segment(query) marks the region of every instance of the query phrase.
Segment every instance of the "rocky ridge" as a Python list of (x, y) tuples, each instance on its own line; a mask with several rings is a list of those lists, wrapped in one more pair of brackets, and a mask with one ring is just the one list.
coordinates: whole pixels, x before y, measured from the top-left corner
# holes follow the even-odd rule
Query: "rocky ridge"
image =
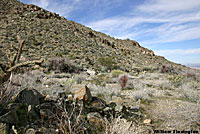
[(1, 30), (0, 35), (1, 53), (1, 57), (0, 61), (4, 66), (8, 66), (7, 63), (13, 55), (14, 51), (17, 47), (18, 43), (17, 39), (17, 35), (21, 35), (21, 38), (25, 40), (25, 46), (24, 51), (22, 55), (24, 61), (28, 60), (39, 59), (43, 58), (47, 60), (49, 58), (57, 56), (58, 57), (66, 56), (73, 61), (78, 65), (83, 68), (89, 68), (99, 72), (102, 71), (108, 71), (114, 69), (119, 69), (130, 72), (134, 72), (138, 67), (141, 70), (145, 70), (146, 68), (150, 68), (154, 69), (158, 67), (163, 64), (175, 64), (166, 60), (164, 57), (156, 56), (153, 51), (149, 50), (146, 48), (140, 46), (138, 42), (127, 39), (128, 40), (122, 40), (114, 38), (99, 32), (93, 30), (80, 24), (68, 20), (62, 17), (55, 13), (53, 13), (34, 5), (27, 5), (14, 0), (10, 1), (4, 0), (1, 3), (2, 7), (0, 11), (0, 26)]

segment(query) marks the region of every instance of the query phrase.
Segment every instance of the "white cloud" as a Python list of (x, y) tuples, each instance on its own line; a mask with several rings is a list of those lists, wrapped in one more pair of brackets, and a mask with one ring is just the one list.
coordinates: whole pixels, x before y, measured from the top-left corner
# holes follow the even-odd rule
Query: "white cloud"
[[(196, 29), (200, 29), (200, 0), (187, 0), (189, 1), (183, 0), (147, 0), (145, 3), (137, 7), (130, 13), (129, 12), (125, 15), (121, 15), (92, 22), (87, 23), (86, 25), (96, 30), (101, 31), (116, 37), (124, 39), (127, 38), (134, 39), (140, 41), (143, 45), (147, 45), (157, 43), (174, 42), (195, 39), (200, 38), (200, 31)], [(152, 26), (142, 27), (146, 24), (152, 24)]]
[(183, 11), (192, 10), (196, 8), (199, 8), (200, 4), (200, 1), (198, 0), (148, 0), (150, 1), (146, 1), (146, 3), (138, 7), (138, 9), (144, 12), (157, 12), (164, 11), (168, 12), (175, 11)]
[(200, 48), (195, 48), (197, 49), (185, 49), (187, 50), (180, 49), (166, 50), (161, 50), (155, 51), (155, 54), (158, 55), (169, 56), (174, 55), (178, 56), (179, 55), (189, 55), (196, 54), (200, 54)]

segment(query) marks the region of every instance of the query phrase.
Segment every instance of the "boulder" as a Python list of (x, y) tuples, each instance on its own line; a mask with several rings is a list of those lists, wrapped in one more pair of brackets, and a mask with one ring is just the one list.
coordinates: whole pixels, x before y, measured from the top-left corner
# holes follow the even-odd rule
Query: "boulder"
[(74, 99), (76, 99), (80, 101), (82, 100), (83, 101), (86, 103), (90, 103), (92, 100), (92, 96), (90, 91), (88, 87), (86, 86), (81, 87), (72, 89), (74, 90)]
[(30, 105), (35, 105), (33, 106), (38, 105), (40, 104), (40, 100), (41, 101), (46, 97), (41, 94), (35, 89), (29, 89), (27, 88), (18, 93), (15, 99), (15, 102), (18, 103), (22, 103)]
[(0, 122), (6, 123), (9, 124), (18, 124), (19, 122), (19, 121), (16, 111), (9, 111), (9, 112), (1, 116), (0, 117)]
[(22, 125), (27, 123), (27, 115), (28, 107), (27, 109), (26, 105), (18, 103), (12, 103), (7, 106), (7, 111), (9, 111), (4, 114), (0, 116), (0, 122), (6, 123), (9, 124), (20, 124)]

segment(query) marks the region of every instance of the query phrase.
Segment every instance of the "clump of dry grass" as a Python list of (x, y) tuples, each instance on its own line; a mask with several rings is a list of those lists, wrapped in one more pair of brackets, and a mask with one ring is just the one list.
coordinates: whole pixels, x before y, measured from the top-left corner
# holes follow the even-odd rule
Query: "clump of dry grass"
[(15, 91), (13, 87), (9, 82), (9, 81), (5, 82), (4, 84), (0, 85), (0, 105), (6, 105), (9, 101), (10, 103), (11, 98), (15, 95), (14, 94)]
[(136, 125), (136, 123), (131, 122), (133, 121), (128, 121), (125, 119), (118, 117), (119, 118), (115, 118), (110, 122), (112, 123), (108, 122), (107, 121), (105, 132), (105, 134), (149, 134), (153, 133), (153, 130), (151, 128), (144, 125)]

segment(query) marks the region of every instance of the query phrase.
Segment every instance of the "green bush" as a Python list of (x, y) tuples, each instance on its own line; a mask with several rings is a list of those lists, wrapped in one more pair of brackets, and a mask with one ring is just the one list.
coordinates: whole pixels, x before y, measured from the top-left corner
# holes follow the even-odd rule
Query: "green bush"
[(118, 75), (122, 74), (126, 73), (120, 70), (112, 70), (111, 72), (111, 76), (114, 78), (120, 76)]
[(117, 68), (117, 64), (114, 60), (113, 62), (113, 57), (99, 57), (101, 58), (97, 58), (99, 59), (97, 60), (100, 65), (104, 66), (109, 70), (117, 69), (118, 67)]

